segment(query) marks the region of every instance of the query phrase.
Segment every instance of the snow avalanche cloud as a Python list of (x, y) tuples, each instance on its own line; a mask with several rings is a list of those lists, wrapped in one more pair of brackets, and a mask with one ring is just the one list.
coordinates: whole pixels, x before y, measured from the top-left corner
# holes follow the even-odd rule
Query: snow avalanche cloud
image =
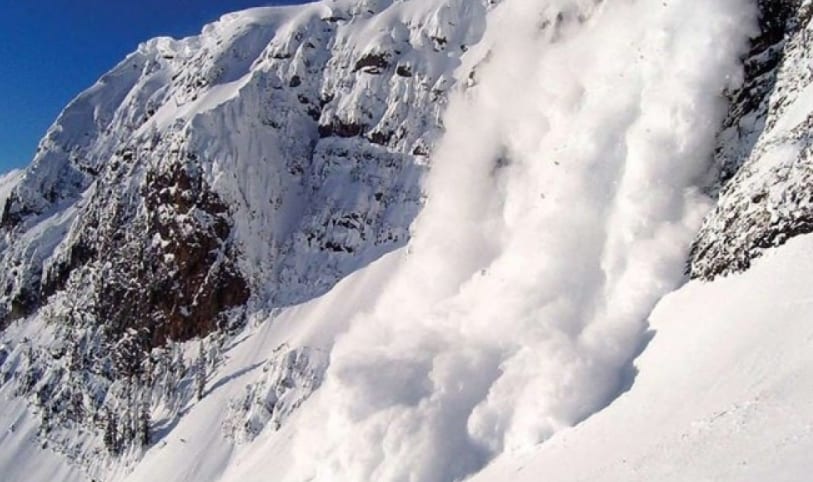
[(385, 481), (453, 481), (475, 472), (500, 452), (531, 447), (605, 406), (624, 384), (632, 360), (646, 338), (647, 317), (657, 300), (681, 283), (688, 246), (710, 204), (699, 188), (708, 174), (715, 135), (726, 108), (723, 92), (740, 78), (739, 60), (753, 25), (754, 7), (749, 0), (505, 0), (489, 13), (485, 37), (465, 58), (476, 70), (474, 87), (456, 93), (445, 118), (447, 133), (436, 151), (426, 188), (429, 201), (414, 227), (414, 237), (401, 266), (371, 312), (358, 317), (333, 348), (326, 381), (307, 410), (308, 425), (295, 439), (296, 480), (324, 480)]

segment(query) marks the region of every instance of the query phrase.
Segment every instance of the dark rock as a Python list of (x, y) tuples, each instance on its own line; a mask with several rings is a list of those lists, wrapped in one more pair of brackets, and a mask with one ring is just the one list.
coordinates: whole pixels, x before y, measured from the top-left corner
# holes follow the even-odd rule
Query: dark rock
[(407, 65), (398, 65), (396, 69), (396, 74), (402, 77), (404, 77), (408, 78), (413, 76), (413, 73), (411, 67)]
[(387, 52), (381, 53), (369, 53), (361, 57), (356, 63), (354, 67), (353, 72), (361, 71), (370, 74), (379, 74), (381, 73), (390, 66), (390, 60), (391, 54)]
[(363, 125), (351, 122), (345, 122), (335, 118), (332, 123), (319, 125), (318, 130), (321, 138), (334, 137), (340, 137), (347, 138), (360, 136), (363, 132), (365, 128)]

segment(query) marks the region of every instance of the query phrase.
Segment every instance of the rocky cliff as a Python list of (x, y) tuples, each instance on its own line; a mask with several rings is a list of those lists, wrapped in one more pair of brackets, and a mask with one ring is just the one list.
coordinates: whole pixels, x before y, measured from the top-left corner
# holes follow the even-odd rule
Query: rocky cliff
[(813, 5), (808, 1), (764, 1), (760, 2), (761, 17), (760, 34), (754, 39), (751, 51), (745, 62), (745, 81), (740, 89), (731, 93), (732, 107), (719, 138), (716, 157), (719, 173), (714, 189), (717, 193), (717, 205), (707, 218), (695, 242), (690, 263), (690, 272), (693, 277), (707, 279), (748, 269), (753, 259), (769, 248), (781, 245), (794, 236), (813, 231), (813, 191), (811, 187), (811, 133), (813, 129), (813, 74), (810, 45), (813, 28)]

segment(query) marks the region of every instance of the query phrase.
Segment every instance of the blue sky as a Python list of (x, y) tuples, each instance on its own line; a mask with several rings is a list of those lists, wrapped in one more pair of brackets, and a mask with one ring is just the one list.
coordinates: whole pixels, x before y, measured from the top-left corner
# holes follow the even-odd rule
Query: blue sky
[(36, 144), (65, 105), (77, 94), (94, 83), (100, 76), (137, 47), (138, 43), (158, 35), (186, 36), (198, 33), (203, 25), (230, 11), (271, 4), (305, 3), (301, 0), (52, 0), (0, 0), (0, 172), (27, 165), (33, 156)]

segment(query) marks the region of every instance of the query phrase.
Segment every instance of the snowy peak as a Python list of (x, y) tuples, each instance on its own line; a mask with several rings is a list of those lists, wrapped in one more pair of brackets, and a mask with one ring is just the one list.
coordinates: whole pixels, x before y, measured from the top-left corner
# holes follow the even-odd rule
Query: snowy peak
[[(252, 319), (323, 294), (345, 276), (408, 242), (410, 225), (424, 201), (420, 184), (431, 150), (442, 133), (442, 114), (467, 49), (482, 37), (489, 2), (415, 2), (324, 2), (296, 7), (252, 9), (223, 16), (197, 36), (181, 39), (158, 38), (148, 41), (68, 105), (42, 141), (31, 167), (10, 181), (3, 198), (0, 314), (11, 353), (2, 366), (16, 396), (35, 401), (43, 439), (82, 464), (102, 446), (114, 457), (135, 457), (141, 450), (150, 413), (164, 413), (161, 423), (172, 424), (191, 394), (173, 385), (200, 373), (199, 364), (180, 354), (179, 343), (206, 336), (216, 353)], [(257, 385), (288, 401), (263, 415), (250, 408), (239, 416), (280, 424), (319, 384), (304, 385), (298, 395), (285, 395), (279, 385), (304, 375), (296, 370)], [(314, 381), (325, 367), (318, 355), (301, 355), (313, 362)], [(52, 336), (29, 338), (27, 330), (46, 325)], [(307, 353), (309, 348), (294, 346), (291, 353)]]
[[(205, 27), (199, 36), (178, 40), (159, 38), (147, 42), (66, 108), (41, 144), (37, 157), (9, 196), (3, 212), (3, 224), (13, 240), (52, 224), (55, 212), (72, 213), (61, 221), (61, 235), (51, 230), (47, 241), (39, 236), (35, 266), (15, 278), (4, 304), (13, 317), (34, 312), (52, 291), (39, 266), (60, 265), (65, 272), (50, 276), (66, 279), (69, 271), (92, 260), (87, 243), (87, 217), (100, 217), (109, 199), (123, 199), (115, 211), (133, 217), (155, 208), (145, 203), (156, 189), (186, 189), (172, 184), (157, 188), (150, 182), (174, 170), (177, 183), (191, 175), (206, 193), (192, 192), (186, 196), (217, 196), (228, 208), (229, 241), (242, 253), (240, 271), (257, 293), (284, 303), (300, 301), (323, 291), (358, 265), (406, 242), (407, 229), (421, 202), (416, 182), (440, 130), (440, 114), (462, 52), (482, 35), (485, 7), (477, 2), (417, 2), (375, 2), (368, 4), (333, 2), (286, 8), (261, 8), (230, 14)], [(17, 263), (28, 254), (5, 252), (6, 265)], [(346, 189), (336, 190), (349, 182), (361, 189), (348, 199)], [(107, 230), (128, 231), (128, 225), (116, 220)], [(467, 22), (452, 22), (453, 18), (472, 18)]]

